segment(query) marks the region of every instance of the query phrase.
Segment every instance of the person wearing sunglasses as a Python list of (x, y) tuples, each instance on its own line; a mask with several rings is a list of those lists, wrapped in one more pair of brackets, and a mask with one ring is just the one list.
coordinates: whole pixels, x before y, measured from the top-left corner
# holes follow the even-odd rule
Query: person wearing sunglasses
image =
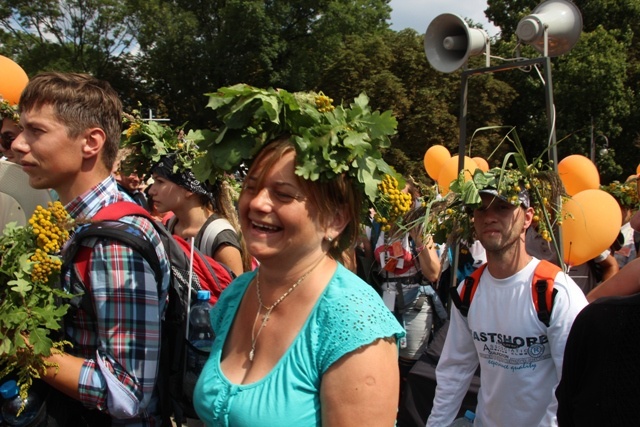
[(17, 161), (16, 155), (11, 150), (11, 146), (16, 137), (20, 134), (22, 130), (18, 124), (19, 116), (17, 112), (17, 106), (12, 106), (8, 101), (3, 99), (0, 96), (0, 117), (2, 120), (2, 124), (0, 130), (0, 157), (3, 157), (7, 160), (16, 163)]

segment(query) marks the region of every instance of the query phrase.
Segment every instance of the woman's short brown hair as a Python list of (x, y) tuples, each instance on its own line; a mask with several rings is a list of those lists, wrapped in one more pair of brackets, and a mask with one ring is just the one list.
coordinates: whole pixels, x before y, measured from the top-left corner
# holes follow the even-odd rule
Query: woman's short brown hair
[[(346, 174), (343, 174), (329, 181), (320, 180), (312, 181), (297, 177), (298, 183), (308, 199), (318, 210), (318, 220), (322, 223), (326, 223), (336, 212), (341, 211), (347, 216), (347, 225), (338, 238), (331, 243), (329, 255), (337, 260), (342, 261), (344, 252), (353, 250), (358, 236), (362, 201), (362, 195), (357, 191), (356, 187)], [(290, 140), (288, 136), (283, 136), (266, 145), (255, 158), (249, 171), (249, 175), (257, 167), (261, 169), (256, 177), (259, 184), (263, 179), (267, 172), (286, 154), (295, 150), (295, 145)]]

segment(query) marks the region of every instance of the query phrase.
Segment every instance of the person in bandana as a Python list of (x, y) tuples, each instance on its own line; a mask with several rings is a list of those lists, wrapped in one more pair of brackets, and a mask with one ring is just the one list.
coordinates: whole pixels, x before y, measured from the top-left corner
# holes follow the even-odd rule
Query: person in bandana
[(173, 216), (169, 219), (166, 225), (170, 232), (187, 240), (194, 237), (196, 246), (202, 252), (228, 267), (238, 276), (251, 267), (242, 255), (247, 253), (243, 247), (242, 241), (237, 231), (237, 216), (228, 192), (218, 180), (214, 185), (198, 180), (190, 170), (175, 171), (175, 155), (162, 156), (160, 161), (151, 168), (153, 183), (147, 191), (159, 213), (173, 212)]

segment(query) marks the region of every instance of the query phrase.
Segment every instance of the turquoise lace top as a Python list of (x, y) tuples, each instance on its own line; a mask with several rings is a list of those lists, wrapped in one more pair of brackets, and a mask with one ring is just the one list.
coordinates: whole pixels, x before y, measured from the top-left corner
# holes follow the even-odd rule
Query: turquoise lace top
[(243, 274), (224, 291), (211, 313), (212, 324), (217, 337), (214, 343), (211, 355), (197, 383), (194, 394), (195, 410), (207, 426), (254, 426), (269, 427), (321, 425), (320, 386), (323, 373), (342, 356), (379, 338), (395, 336), (397, 340), (406, 333), (372, 288), (339, 263), (338, 268), (314, 307), (301, 331), (283, 357), (265, 377), (255, 383), (240, 385), (229, 382), (220, 369), (220, 359), (223, 346), (241, 300), (256, 272)]

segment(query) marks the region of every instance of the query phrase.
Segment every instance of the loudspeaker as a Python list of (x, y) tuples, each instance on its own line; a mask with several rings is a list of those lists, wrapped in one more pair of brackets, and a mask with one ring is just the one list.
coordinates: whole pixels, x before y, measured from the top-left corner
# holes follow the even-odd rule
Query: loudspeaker
[(546, 0), (540, 4), (527, 16), (520, 21), (516, 30), (516, 34), (521, 41), (534, 47), (538, 52), (545, 54), (544, 33), (546, 30), (548, 39), (547, 56), (558, 56), (570, 51), (577, 42), (582, 31), (582, 17), (580, 11), (572, 2), (565, 0)]
[(460, 16), (453, 14), (446, 13), (438, 16), (429, 24), (424, 39), (424, 49), (428, 60), (432, 67), (439, 71), (447, 73), (453, 72), (463, 66), (470, 56), (477, 55), (483, 53), (489, 41), (489, 37), (485, 31), (480, 29), (470, 28)]

